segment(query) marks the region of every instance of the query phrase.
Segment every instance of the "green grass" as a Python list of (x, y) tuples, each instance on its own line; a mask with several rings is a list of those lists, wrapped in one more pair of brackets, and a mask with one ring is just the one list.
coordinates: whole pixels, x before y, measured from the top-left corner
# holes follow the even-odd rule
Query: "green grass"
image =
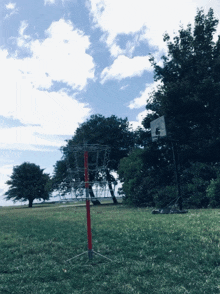
[(176, 293), (199, 293), (220, 293), (220, 210), (190, 210), (188, 214), (177, 215), (152, 215), (151, 210), (130, 208), (123, 205), (114, 206), (105, 205), (97, 207), (91, 207), (93, 246), (95, 251), (111, 259), (110, 261), (98, 255), (94, 256), (93, 260), (89, 262), (87, 254), (82, 255), (78, 258), (65, 261), (87, 250), (86, 214), (85, 207), (46, 207), (29, 209), (25, 208), (0, 208), (0, 293), (31, 294), (51, 293), (55, 294), (102, 293), (122, 293), (126, 294), (133, 293)]

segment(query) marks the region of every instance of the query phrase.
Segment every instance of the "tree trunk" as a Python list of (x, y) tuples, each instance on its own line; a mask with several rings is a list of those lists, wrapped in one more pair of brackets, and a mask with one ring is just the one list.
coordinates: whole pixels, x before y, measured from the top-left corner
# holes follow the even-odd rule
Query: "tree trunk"
[(92, 201), (93, 205), (100, 205), (101, 204), (99, 200), (95, 198), (94, 191), (93, 193), (92, 187), (93, 186), (89, 185), (89, 192), (91, 199), (91, 203)]
[(114, 189), (113, 191), (111, 180), (109, 179), (111, 179), (110, 175), (109, 170), (106, 169), (106, 173), (108, 185), (112, 199), (114, 204), (118, 204), (118, 202), (114, 194)]
[(29, 208), (32, 208), (33, 200), (31, 199), (29, 199)]

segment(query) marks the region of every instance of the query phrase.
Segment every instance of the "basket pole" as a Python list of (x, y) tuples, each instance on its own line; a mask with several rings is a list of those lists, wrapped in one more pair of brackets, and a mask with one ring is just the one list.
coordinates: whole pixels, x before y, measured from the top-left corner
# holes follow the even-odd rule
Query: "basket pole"
[(92, 249), (92, 240), (91, 225), (90, 208), (89, 191), (89, 182), (88, 165), (88, 151), (85, 151), (84, 154), (84, 161), (85, 177), (85, 181), (86, 197), (86, 201), (87, 219), (87, 228), (88, 246), (88, 255), (89, 259), (92, 259), (93, 252)]
[[(87, 229), (88, 247), (88, 254), (89, 260), (91, 260), (95, 254), (96, 254), (110, 261), (113, 261), (109, 258), (104, 256), (97, 252), (92, 249), (92, 241), (91, 222), (90, 209), (90, 205), (89, 186), (90, 188), (89, 179), (89, 162), (88, 160), (89, 152), (100, 152), (98, 151), (103, 150), (105, 151), (104, 158), (104, 165), (106, 164), (108, 153), (107, 155), (108, 147), (108, 146), (93, 144), (95, 145), (88, 145), (84, 143), (85, 144), (81, 147), (77, 147), (70, 149), (75, 153), (83, 151), (84, 157), (84, 167), (80, 168), (79, 167), (77, 161), (77, 156), (75, 156), (75, 159), (77, 171), (77, 175), (79, 176), (79, 172), (84, 171), (85, 188), (86, 192), (86, 200), (87, 220)], [(86, 253), (87, 253), (87, 251), (86, 251), (67, 260), (65, 262), (70, 261)], [(96, 160), (96, 165), (98, 164), (98, 160)], [(97, 172), (98, 170), (98, 165), (97, 167)]]

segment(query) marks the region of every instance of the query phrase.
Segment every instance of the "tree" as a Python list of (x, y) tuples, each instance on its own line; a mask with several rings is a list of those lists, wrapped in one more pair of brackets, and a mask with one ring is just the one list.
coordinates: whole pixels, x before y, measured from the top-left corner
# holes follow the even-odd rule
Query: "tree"
[(53, 191), (54, 190), (55, 190), (59, 191), (62, 196), (64, 196), (66, 194), (71, 192), (71, 187), (70, 178), (68, 177), (67, 166), (65, 160), (58, 160), (54, 166), (54, 174), (52, 180)]
[[(162, 57), (162, 66), (157, 64), (153, 56), (149, 57), (154, 70), (154, 79), (159, 82), (159, 86), (151, 94), (146, 106), (146, 110), (151, 110), (143, 121), (144, 131), (139, 129), (136, 133), (137, 145), (144, 147), (143, 154), (139, 156), (141, 162), (131, 177), (123, 178), (123, 174), (133, 166), (137, 160), (132, 154), (127, 158), (123, 160), (119, 170), (125, 194), (137, 203), (142, 204), (146, 203), (146, 194), (151, 195), (155, 205), (167, 205), (175, 193), (175, 177), (171, 142), (178, 144), (178, 151), (180, 180), (184, 195), (191, 204), (203, 207), (208, 206), (208, 199), (206, 195), (206, 190), (215, 171), (216, 163), (220, 162), (220, 74), (220, 36), (215, 43), (212, 39), (217, 27), (218, 21), (214, 16), (213, 10), (211, 8), (206, 16), (203, 10), (198, 10), (195, 20), (194, 30), (190, 24), (185, 28), (181, 27), (172, 42), (168, 33), (163, 36), (168, 48), (168, 55)], [(163, 115), (165, 116), (168, 135), (167, 139), (152, 143), (150, 137), (150, 122)], [(146, 178), (149, 185), (145, 185), (146, 193), (140, 192)], [(200, 170), (199, 178), (193, 174)], [(204, 168), (208, 176), (202, 175)], [(139, 180), (140, 171), (142, 180)], [(186, 179), (193, 177), (190, 181)]]
[(50, 178), (48, 174), (43, 173), (44, 169), (39, 169), (41, 168), (33, 163), (25, 162), (21, 165), (13, 167), (13, 172), (10, 178), (6, 183), (9, 187), (8, 191), (5, 194), (5, 199), (8, 200), (12, 199), (14, 202), (19, 201), (29, 201), (29, 207), (32, 207), (33, 202), (35, 199), (39, 199), (48, 200), (49, 198), (51, 189), (50, 184)]
[(149, 193), (151, 184), (149, 181), (150, 177), (148, 176), (146, 171), (144, 167), (144, 164), (142, 156), (145, 151), (141, 149), (134, 149), (129, 156), (121, 159), (118, 171), (120, 181), (122, 182), (122, 195), (124, 195), (124, 199), (126, 203), (137, 206), (143, 206), (153, 205), (153, 201), (151, 193)]
[(183, 170), (181, 177), (184, 184), (182, 188), (184, 196), (184, 199), (188, 202), (188, 207), (195, 208), (207, 208), (210, 203), (211, 198), (208, 194), (207, 191), (210, 186), (211, 182), (216, 180), (218, 174), (219, 166), (215, 164), (215, 165), (208, 164), (199, 162), (193, 162), (188, 167)]
[(147, 115), (143, 122), (145, 127), (149, 129), (149, 124), (153, 117), (155, 118), (164, 115), (166, 119), (168, 133), (172, 139), (178, 140), (179, 143), (185, 151), (184, 154), (187, 159), (192, 161), (211, 162), (220, 160), (220, 153), (218, 152), (220, 145), (220, 67), (220, 35), (216, 43), (213, 40), (213, 35), (216, 31), (218, 21), (214, 16), (213, 10), (211, 8), (206, 16), (203, 10), (198, 10), (195, 20), (194, 31), (189, 23), (186, 29), (180, 27), (179, 34), (175, 36), (172, 43), (168, 34), (163, 35), (168, 48), (168, 55), (162, 57), (163, 62), (162, 66), (158, 65), (153, 57), (150, 58), (155, 74), (155, 81), (160, 81), (160, 85), (157, 89), (151, 96), (151, 102), (147, 103), (146, 108), (152, 110), (153, 114)]
[[(77, 129), (72, 139), (68, 140), (66, 146), (62, 147), (61, 150), (63, 153), (62, 162), (69, 162), (69, 164), (75, 160), (71, 160), (72, 155), (71, 152), (71, 146), (82, 145), (85, 143), (90, 144), (95, 144), (106, 145), (110, 147), (109, 159), (105, 173), (107, 179), (110, 192), (114, 203), (117, 203), (112, 187), (112, 183), (116, 180), (112, 174), (113, 171), (117, 171), (120, 159), (128, 155), (129, 150), (134, 146), (134, 142), (133, 135), (129, 128), (129, 124), (127, 118), (123, 119), (117, 117), (113, 115), (107, 118), (99, 114), (91, 116), (88, 120), (80, 125)], [(55, 167), (54, 179), (58, 179), (58, 184), (64, 183), (68, 186), (67, 180), (65, 180), (64, 171), (63, 172), (63, 176), (59, 177), (61, 173), (61, 163), (57, 163)], [(89, 188), (92, 197), (93, 195), (92, 187)], [(90, 174), (91, 180), (94, 174)]]
[(220, 179), (219, 177), (215, 179), (212, 179), (210, 183), (210, 184), (207, 189), (207, 197), (209, 200), (209, 206), (213, 208), (219, 208), (220, 206)]
[[(165, 206), (177, 197), (177, 193), (175, 183), (175, 172), (172, 160), (172, 154), (170, 148), (167, 147), (167, 144), (158, 144), (158, 142), (149, 143), (144, 149), (136, 149), (131, 152), (128, 157), (121, 159), (118, 171), (120, 181), (122, 182), (122, 189), (125, 195), (124, 198), (128, 203), (137, 206)], [(173, 193), (170, 193), (171, 189)]]

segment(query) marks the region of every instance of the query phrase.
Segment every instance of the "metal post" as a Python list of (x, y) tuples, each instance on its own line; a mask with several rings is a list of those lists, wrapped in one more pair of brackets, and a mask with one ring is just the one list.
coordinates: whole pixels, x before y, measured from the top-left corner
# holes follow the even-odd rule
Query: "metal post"
[(180, 211), (182, 210), (182, 201), (183, 203), (181, 192), (180, 181), (180, 177), (178, 167), (178, 158), (177, 145), (171, 141), (173, 153), (174, 164), (175, 166), (176, 179), (178, 194), (178, 203)]
[(88, 246), (88, 255), (89, 259), (92, 259), (93, 252), (92, 249), (92, 240), (91, 225), (90, 208), (89, 191), (89, 182), (88, 165), (88, 151), (85, 151), (84, 154), (84, 160), (85, 178), (85, 182), (86, 196), (86, 200), (87, 218), (87, 228)]

